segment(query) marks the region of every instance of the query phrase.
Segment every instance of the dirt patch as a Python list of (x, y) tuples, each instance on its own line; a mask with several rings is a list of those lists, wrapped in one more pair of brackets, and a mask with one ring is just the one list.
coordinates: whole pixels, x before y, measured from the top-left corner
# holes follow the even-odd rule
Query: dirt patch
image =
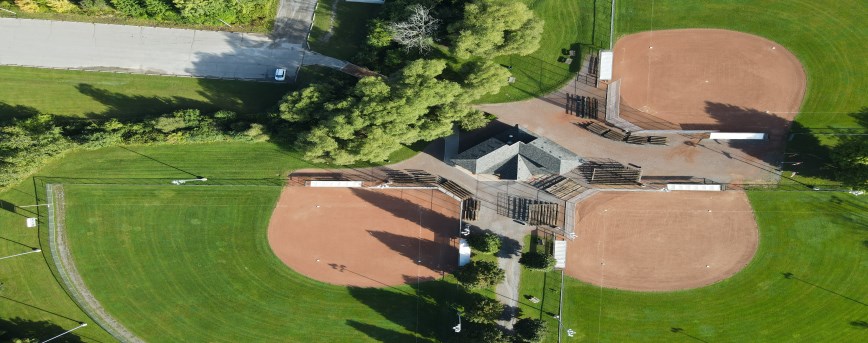
[(356, 188), (285, 187), (272, 216), (268, 230), (269, 244), (276, 255), (292, 269), (313, 279), (337, 285), (372, 287), (390, 286), (437, 278), (457, 267), (457, 242), (452, 238), (458, 231), (459, 202), (436, 190), (376, 190)]
[(724, 192), (600, 192), (577, 206), (576, 239), (569, 242), (566, 273), (580, 280), (605, 287), (637, 291), (671, 291), (701, 287), (728, 278), (746, 266), (754, 255), (758, 246), (758, 232), (753, 212), (744, 192), (728, 191)]
[(711, 29), (684, 29), (643, 32), (626, 36), (618, 40), (614, 48), (614, 80), (621, 79), (621, 95), (623, 104), (672, 123), (678, 124), (684, 129), (716, 129), (730, 131), (760, 131), (764, 132), (785, 130), (798, 112), (805, 92), (806, 76), (798, 59), (781, 45), (761, 37), (734, 31)]

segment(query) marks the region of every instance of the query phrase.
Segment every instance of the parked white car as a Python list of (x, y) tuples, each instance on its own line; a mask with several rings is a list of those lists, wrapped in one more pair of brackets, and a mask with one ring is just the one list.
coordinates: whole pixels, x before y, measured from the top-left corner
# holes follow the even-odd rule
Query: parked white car
[(279, 68), (275, 70), (274, 79), (277, 81), (284, 81), (286, 77), (286, 69), (284, 68)]

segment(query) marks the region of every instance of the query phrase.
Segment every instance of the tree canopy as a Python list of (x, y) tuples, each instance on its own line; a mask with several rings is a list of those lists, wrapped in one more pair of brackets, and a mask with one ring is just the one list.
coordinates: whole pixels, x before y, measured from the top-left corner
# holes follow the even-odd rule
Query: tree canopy
[(491, 287), (501, 282), (505, 279), (505, 272), (501, 269), (495, 263), (487, 261), (473, 261), (459, 269), (455, 274), (454, 274), (457, 280), (465, 287), (470, 289)]
[(315, 84), (289, 94), (279, 104), (279, 116), (297, 127), (310, 129), (301, 133), (296, 143), (306, 152), (306, 158), (313, 161), (345, 165), (360, 162), (384, 162), (392, 152), (405, 145), (420, 141), (428, 141), (451, 134), (455, 122), (465, 129), (476, 129), (488, 122), (483, 113), (470, 107), (469, 102), (489, 92), (496, 91), (507, 82), (494, 79), (507, 75), (493, 69), (504, 69), (492, 63), (478, 63), (469, 68), (466, 80), (474, 81), (460, 83), (442, 77), (447, 65), (443, 60), (422, 60), (412, 61), (391, 78), (367, 77), (361, 79), (354, 85), (342, 89), (340, 85)]
[(473, 56), (490, 58), (495, 56), (511, 54), (527, 55), (538, 49), (543, 30), (543, 22), (523, 2), (499, 0), (476, 0), (465, 5), (464, 16), (463, 20), (452, 24), (449, 29), (453, 36), (452, 52), (459, 58), (469, 58)]

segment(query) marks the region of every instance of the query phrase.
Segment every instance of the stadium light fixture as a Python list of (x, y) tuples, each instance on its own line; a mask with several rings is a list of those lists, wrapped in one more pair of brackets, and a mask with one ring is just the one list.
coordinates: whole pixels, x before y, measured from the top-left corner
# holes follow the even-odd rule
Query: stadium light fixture
[(458, 323), (457, 325), (453, 327), (453, 329), (456, 333), (460, 333), (461, 331), (461, 320), (460, 313), (457, 313), (458, 317)]
[(28, 252), (11, 255), (10, 256), (0, 257), (0, 260), (11, 258), (24, 255), (41, 252), (42, 250), (38, 248), (33, 248), (32, 250)]
[(87, 326), (87, 323), (81, 322), (80, 325), (72, 329), (66, 331), (58, 335), (41, 342), (44, 343), (49, 342), (55, 339), (65, 335), (80, 328)]
[(201, 178), (191, 179), (185, 179), (175, 180), (171, 181), (172, 184), (177, 185), (182, 185), (188, 182), (199, 181), (203, 182), (208, 180), (208, 179), (204, 177), (199, 177)]

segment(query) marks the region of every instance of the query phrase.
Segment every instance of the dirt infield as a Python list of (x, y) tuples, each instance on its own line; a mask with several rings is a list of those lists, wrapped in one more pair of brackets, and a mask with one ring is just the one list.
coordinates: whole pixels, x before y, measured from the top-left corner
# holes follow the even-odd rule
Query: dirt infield
[(730, 131), (777, 131), (786, 128), (799, 111), (805, 91), (806, 77), (799, 60), (781, 45), (761, 37), (733, 31), (712, 29), (682, 29), (644, 32), (626, 36), (618, 40), (614, 48), (614, 80), (621, 79), (621, 95), (623, 104), (672, 123), (679, 124), (682, 129), (716, 129)]
[(435, 190), (375, 190), (356, 188), (332, 188), (286, 187), (282, 193), (271, 219), (268, 230), (269, 244), (276, 255), (292, 269), (311, 278), (333, 284), (366, 287), (382, 287), (416, 282), (421, 279), (437, 278), (456, 267), (458, 258), (457, 244), (450, 238), (458, 232), (459, 202)]
[(577, 205), (576, 239), (569, 242), (566, 273), (580, 280), (605, 287), (638, 291), (670, 291), (701, 287), (725, 279), (742, 269), (753, 257), (758, 246), (758, 232), (753, 212), (744, 192), (728, 191), (724, 192), (601, 192)]

